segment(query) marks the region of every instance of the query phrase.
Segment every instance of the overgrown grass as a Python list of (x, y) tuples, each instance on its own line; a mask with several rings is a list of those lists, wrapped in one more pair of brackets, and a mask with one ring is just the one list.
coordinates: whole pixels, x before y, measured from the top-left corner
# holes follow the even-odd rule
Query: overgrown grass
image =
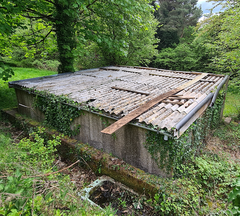
[(41, 128), (36, 132), (31, 133), (29, 139), (25, 138), (21, 139), (19, 143), (14, 143), (5, 132), (0, 127), (0, 215), (84, 215), (114, 215), (114, 211), (109, 207), (104, 211), (97, 207), (93, 207), (86, 201), (81, 200), (73, 183), (72, 185), (69, 175), (63, 175), (59, 173), (53, 173), (52, 169), (54, 166), (53, 160), (54, 161), (56, 149), (54, 147), (60, 144), (58, 137), (52, 140), (45, 139), (44, 128)]
[[(12, 81), (21, 80), (31, 78), (46, 76), (56, 74), (56, 72), (44, 70), (29, 68), (13, 68), (15, 74), (10, 80), (9, 78), (9, 82)], [(8, 108), (17, 106), (17, 101), (14, 89), (9, 89), (8, 84), (8, 82), (4, 82), (4, 81), (0, 79), (0, 110), (4, 108)]]

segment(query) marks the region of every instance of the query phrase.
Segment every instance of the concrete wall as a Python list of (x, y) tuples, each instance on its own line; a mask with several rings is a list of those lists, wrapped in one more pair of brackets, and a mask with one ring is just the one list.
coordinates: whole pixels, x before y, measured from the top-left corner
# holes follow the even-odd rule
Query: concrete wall
[[(75, 138), (96, 148), (102, 150), (115, 156), (122, 159), (128, 163), (147, 172), (154, 174), (158, 174), (162, 176), (166, 176), (166, 172), (159, 169), (156, 163), (151, 157), (147, 150), (144, 146), (146, 139), (146, 134), (147, 130), (136, 126), (130, 125), (126, 125), (118, 130), (114, 135), (109, 135), (101, 133), (101, 130), (105, 128), (107, 121), (110, 125), (115, 121), (106, 117), (101, 117), (96, 114), (87, 111), (83, 111), (83, 114), (74, 120), (73, 123), (75, 125), (81, 125), (80, 132)], [(33, 108), (34, 95), (28, 93), (22, 90), (16, 89), (16, 93), (18, 101), (18, 105), (19, 113), (23, 114), (34, 119), (38, 121), (44, 121), (44, 115), (40, 111)]]

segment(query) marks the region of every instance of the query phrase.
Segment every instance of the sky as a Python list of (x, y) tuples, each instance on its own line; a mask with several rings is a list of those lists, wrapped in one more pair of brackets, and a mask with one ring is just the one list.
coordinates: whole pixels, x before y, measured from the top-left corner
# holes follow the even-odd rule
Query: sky
[[(210, 2), (206, 2), (206, 0), (198, 0), (198, 1), (197, 5), (199, 6), (201, 5), (203, 11), (203, 15), (204, 14), (211, 12), (207, 9), (211, 9), (214, 5), (214, 3)], [(221, 11), (221, 6), (216, 7), (213, 11), (213, 13), (219, 13), (217, 12)]]

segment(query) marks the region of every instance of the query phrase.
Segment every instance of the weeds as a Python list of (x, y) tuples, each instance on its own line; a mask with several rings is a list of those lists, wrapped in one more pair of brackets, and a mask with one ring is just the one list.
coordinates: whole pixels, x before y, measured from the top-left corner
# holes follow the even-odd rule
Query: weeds
[(0, 150), (4, 148), (4, 153), (0, 160), (0, 215), (82, 215), (91, 215), (95, 214), (100, 215), (113, 215), (113, 211), (110, 209), (107, 210), (108, 214), (98, 208), (90, 206), (87, 202), (81, 200), (76, 194), (75, 186), (71, 182), (69, 176), (63, 176), (59, 171), (53, 171), (54, 166), (53, 162), (56, 156), (56, 146), (60, 144), (60, 137), (56, 137), (52, 140), (48, 140), (44, 132), (44, 128), (39, 128), (38, 130), (30, 134), (29, 138), (22, 138), (18, 144), (12, 143), (11, 139), (2, 133), (0, 133)]
[(236, 147), (239, 148), (240, 146), (240, 124), (234, 123), (230, 123), (229, 125), (225, 125), (223, 124), (219, 126), (221, 127), (216, 128), (215, 133), (214, 131), (214, 136), (216, 136), (220, 138), (222, 140), (226, 142), (228, 146)]

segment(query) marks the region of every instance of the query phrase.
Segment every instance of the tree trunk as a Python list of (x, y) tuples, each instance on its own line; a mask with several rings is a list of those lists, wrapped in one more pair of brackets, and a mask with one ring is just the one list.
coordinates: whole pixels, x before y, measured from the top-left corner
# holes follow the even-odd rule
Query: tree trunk
[(57, 43), (58, 47), (60, 64), (58, 68), (58, 73), (73, 72), (74, 72), (74, 68), (73, 65), (74, 61), (74, 57), (73, 52), (76, 46), (76, 41), (74, 25), (75, 16), (73, 15), (77, 14), (72, 11), (72, 13), (70, 8), (71, 2), (71, 0), (65, 0), (65, 4), (61, 3), (59, 3), (59, 0), (54, 0), (55, 5), (56, 9), (56, 19), (55, 30), (57, 37)]

